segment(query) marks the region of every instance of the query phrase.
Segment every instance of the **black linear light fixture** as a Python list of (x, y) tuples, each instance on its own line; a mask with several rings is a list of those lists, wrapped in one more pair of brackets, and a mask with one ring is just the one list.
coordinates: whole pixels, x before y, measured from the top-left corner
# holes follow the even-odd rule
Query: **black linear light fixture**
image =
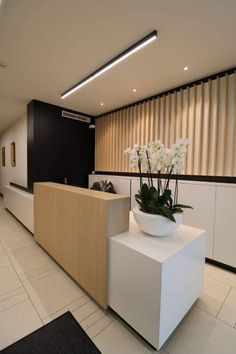
[(157, 31), (155, 30), (150, 33), (135, 43), (115, 57), (90, 74), (75, 85), (66, 91), (61, 95), (61, 99), (63, 99), (67, 97), (82, 87), (107, 71), (127, 58), (153, 41), (157, 39)]

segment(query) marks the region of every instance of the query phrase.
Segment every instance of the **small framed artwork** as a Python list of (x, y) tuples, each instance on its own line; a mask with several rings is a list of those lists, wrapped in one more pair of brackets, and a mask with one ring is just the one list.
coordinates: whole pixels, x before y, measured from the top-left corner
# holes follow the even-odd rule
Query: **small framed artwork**
[(5, 167), (6, 160), (5, 157), (5, 146), (3, 146), (2, 149), (2, 166)]
[(15, 142), (13, 142), (10, 144), (11, 160), (11, 166), (14, 167), (16, 166), (16, 155), (15, 146)]

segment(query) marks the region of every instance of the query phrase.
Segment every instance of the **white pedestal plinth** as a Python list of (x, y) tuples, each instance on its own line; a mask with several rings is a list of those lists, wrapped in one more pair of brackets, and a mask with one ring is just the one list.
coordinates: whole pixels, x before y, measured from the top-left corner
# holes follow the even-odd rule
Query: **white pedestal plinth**
[(159, 350), (199, 296), (203, 286), (206, 232), (202, 230), (182, 225), (172, 236), (161, 238), (148, 236), (142, 232), (134, 221), (131, 214), (131, 221), (130, 230), (110, 238), (109, 243), (109, 306), (151, 344)]

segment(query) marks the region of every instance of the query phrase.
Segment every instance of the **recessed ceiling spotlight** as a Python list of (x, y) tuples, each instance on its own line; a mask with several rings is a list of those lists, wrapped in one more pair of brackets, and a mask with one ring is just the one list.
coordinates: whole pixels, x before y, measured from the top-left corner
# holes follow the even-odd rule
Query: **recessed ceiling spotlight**
[(102, 106), (104, 106), (104, 103), (102, 102), (99, 104)]
[(150, 33), (126, 49), (109, 61), (107, 62), (89, 75), (80, 81), (78, 83), (61, 94), (61, 99), (63, 99), (70, 95), (99, 76), (103, 74), (105, 72), (109, 70), (127, 58), (157, 39), (157, 30), (155, 30)]
[(136, 92), (137, 90), (135, 88), (131, 91)]
[(184, 69), (184, 71), (188, 71), (189, 70), (188, 66), (185, 66)]
[(0, 69), (2, 69), (7, 68), (7, 64), (4, 62), (0, 61)]

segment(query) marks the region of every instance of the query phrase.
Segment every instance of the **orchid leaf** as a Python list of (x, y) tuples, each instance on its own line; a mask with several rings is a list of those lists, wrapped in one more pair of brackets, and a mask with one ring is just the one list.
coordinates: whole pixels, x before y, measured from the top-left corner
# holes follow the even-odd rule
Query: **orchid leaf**
[(169, 219), (174, 222), (176, 222), (176, 221), (172, 213), (169, 208), (162, 206), (158, 208), (159, 212), (161, 213), (159, 214)]
[(181, 204), (177, 204), (173, 205), (173, 208), (186, 208), (193, 209), (193, 207), (187, 205)]

